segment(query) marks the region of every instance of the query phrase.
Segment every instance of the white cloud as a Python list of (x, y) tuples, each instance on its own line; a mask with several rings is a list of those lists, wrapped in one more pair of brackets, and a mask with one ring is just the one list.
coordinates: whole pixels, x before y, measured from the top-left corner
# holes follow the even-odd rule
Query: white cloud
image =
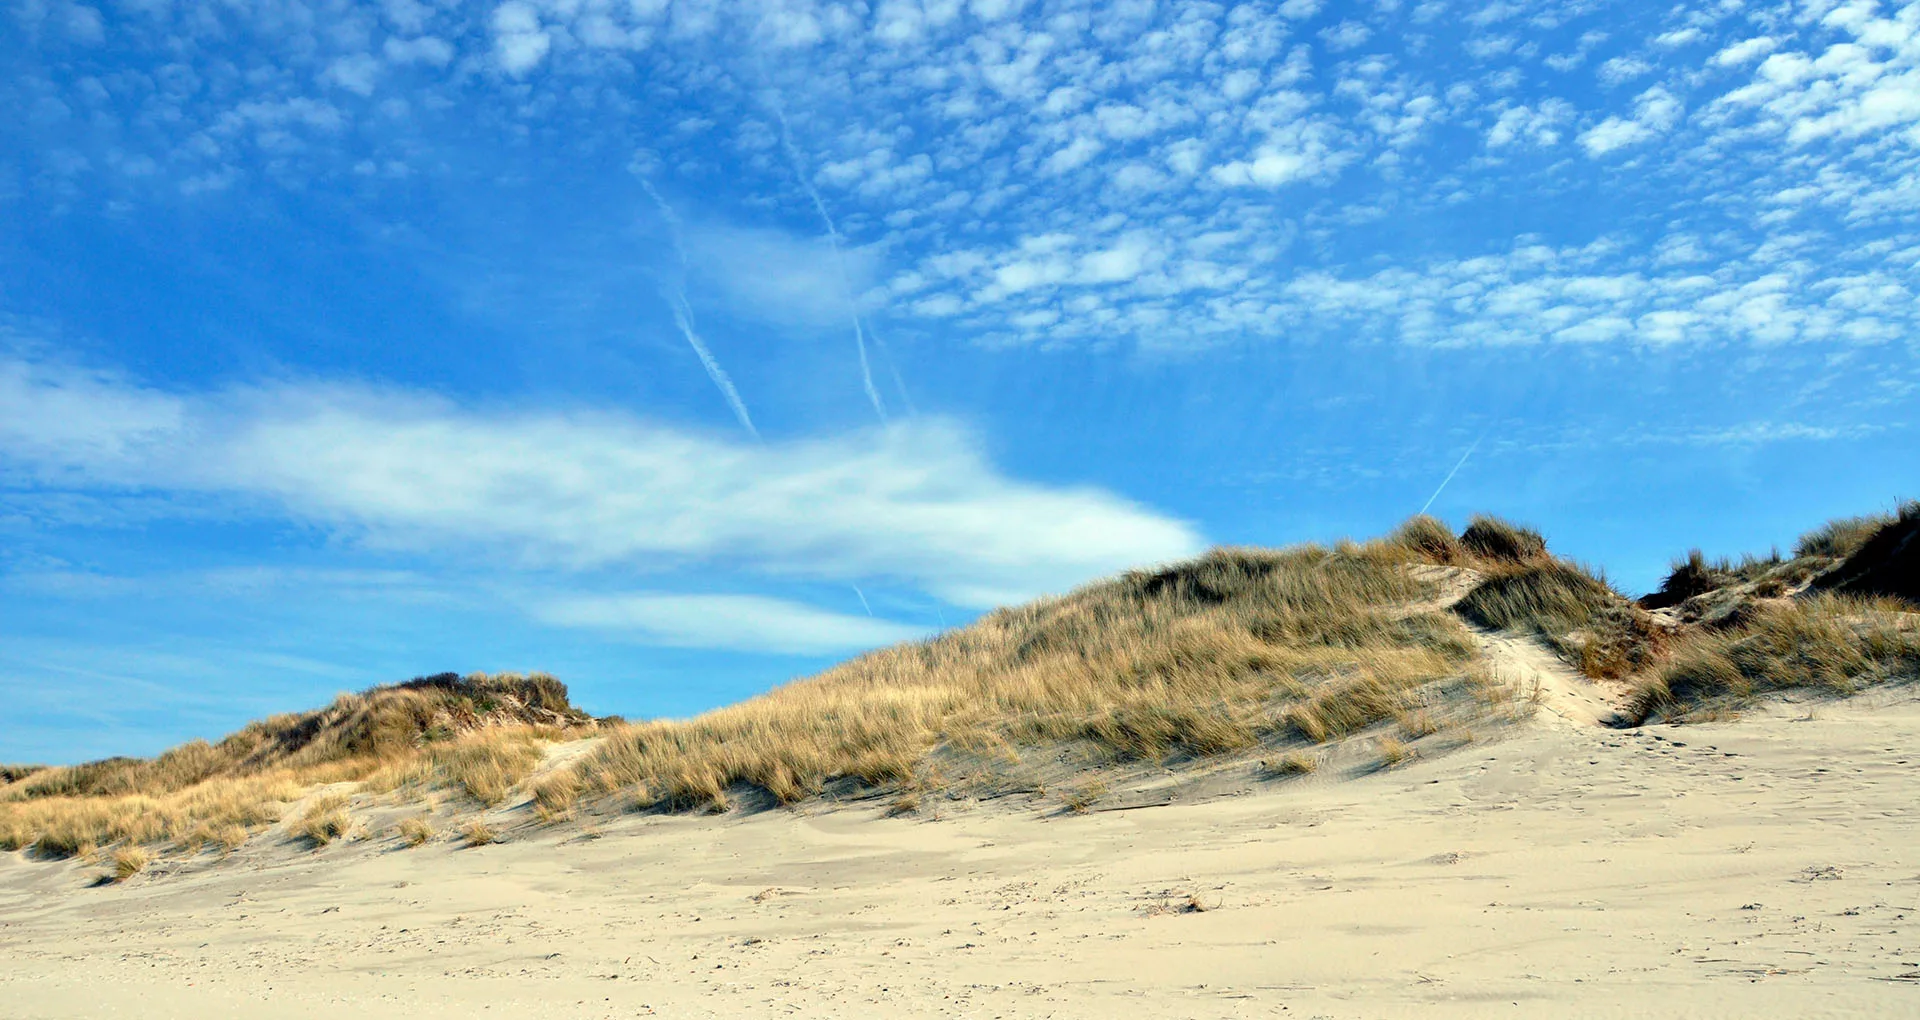
[(1684, 108), (1677, 97), (1663, 87), (1655, 85), (1636, 98), (1636, 110), (1632, 118), (1610, 117), (1582, 133), (1579, 140), (1590, 156), (1597, 157), (1645, 142), (1672, 129), (1679, 121)]
[(1148, 238), (1139, 234), (1124, 239), (1113, 247), (1090, 253), (1081, 258), (1079, 277), (1081, 281), (1094, 284), (1120, 282), (1134, 279), (1147, 269), (1153, 259), (1154, 249)]
[(162, 395), (105, 376), (16, 361), (0, 362), (0, 464), (52, 482), (230, 498), (335, 528), (372, 546), (432, 554), (484, 548), (522, 566), (569, 570), (642, 569), (721, 563), (769, 576), (846, 580), (873, 577), (913, 586), (957, 605), (987, 606), (1052, 591), (1131, 565), (1192, 554), (1200, 545), (1191, 528), (1096, 489), (1048, 487), (1010, 479), (991, 465), (967, 431), (949, 422), (924, 421), (830, 437), (761, 445), (666, 427), (614, 414), (468, 411), (420, 394), (343, 386), (283, 385), (187, 398)]
[(1520, 144), (1546, 147), (1558, 144), (1561, 138), (1561, 128), (1572, 120), (1574, 112), (1570, 103), (1557, 99), (1547, 99), (1534, 106), (1516, 106), (1503, 110), (1487, 135), (1487, 148), (1494, 149)]
[[(701, 283), (725, 296), (727, 312), (769, 322), (816, 329), (837, 328), (848, 323), (847, 287), (856, 295), (870, 289), (879, 267), (877, 252), (861, 248), (845, 248), (839, 263), (826, 236), (802, 236), (783, 231), (713, 223), (690, 223), (685, 236), (692, 271)], [(843, 285), (839, 265), (844, 262), (848, 279)]]
[(1438, 261), (1416, 269), (1397, 268), (1358, 278), (1311, 272), (1295, 278), (1286, 287), (1289, 302), (1277, 315), (1290, 323), (1330, 320), (1361, 325), (1369, 334), (1397, 336), (1405, 342), (1456, 346), (1533, 344), (1549, 339), (1568, 342), (1626, 341), (1649, 345), (1741, 339), (1760, 344), (1795, 342), (1861, 343), (1884, 340), (1884, 319), (1919, 320), (1912, 288), (1886, 274), (1821, 274), (1820, 267), (1798, 262), (1783, 270), (1761, 251), (1748, 261), (1719, 263), (1710, 273), (1688, 264), (1702, 257), (1690, 236), (1653, 246), (1646, 255), (1627, 258), (1608, 240), (1569, 249), (1526, 244), (1500, 255)]
[(382, 50), (389, 62), (396, 64), (425, 64), (437, 67), (443, 67), (450, 63), (454, 54), (453, 47), (446, 41), (432, 35), (409, 39), (388, 38), (385, 42)]
[(1041, 171), (1048, 175), (1060, 175), (1082, 167), (1091, 161), (1104, 148), (1099, 141), (1089, 136), (1081, 136), (1051, 155), (1042, 163)]
[(125, 465), (137, 462), (148, 450), (184, 436), (188, 421), (188, 406), (177, 397), (134, 385), (109, 374), (62, 368), (54, 371), (23, 360), (0, 359), (0, 447), (30, 462), (51, 465)]
[(374, 90), (381, 68), (380, 62), (370, 54), (360, 53), (341, 57), (330, 64), (322, 76), (323, 81), (335, 85), (362, 96), (370, 96)]
[(1704, 38), (1704, 33), (1697, 27), (1687, 27), (1660, 34), (1654, 40), (1655, 45), (1668, 49), (1673, 49), (1690, 45)]
[(1770, 54), (1777, 48), (1778, 43), (1773, 38), (1766, 36), (1758, 36), (1729, 45), (1716, 53), (1711, 62), (1721, 66), (1733, 66), (1742, 65)]
[(1348, 20), (1321, 31), (1320, 37), (1330, 50), (1340, 52), (1353, 49), (1365, 44), (1372, 37), (1372, 30), (1360, 22)]
[(492, 19), (496, 59), (502, 71), (513, 77), (522, 77), (544, 61), (551, 47), (551, 37), (542, 27), (538, 12), (532, 5), (521, 0), (509, 0), (495, 9)]
[(1604, 62), (1599, 69), (1598, 76), (1602, 82), (1611, 88), (1653, 72), (1653, 66), (1641, 58), (1628, 56), (1612, 58)]
[(881, 619), (831, 612), (801, 603), (762, 596), (645, 592), (609, 595), (563, 596), (529, 601), (529, 609), (536, 619), (553, 625), (593, 629), (608, 637), (671, 647), (713, 648), (755, 652), (818, 655), (870, 648), (924, 637), (927, 629)]

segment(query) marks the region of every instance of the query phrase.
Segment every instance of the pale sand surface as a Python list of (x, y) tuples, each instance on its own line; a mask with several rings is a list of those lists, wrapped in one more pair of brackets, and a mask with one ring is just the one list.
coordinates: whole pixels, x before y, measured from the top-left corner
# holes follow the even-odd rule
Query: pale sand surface
[[(710, 818), (620, 817), (598, 821), (600, 831), (517, 829), (510, 844), (464, 850), (444, 841), (412, 851), (380, 839), (307, 852), (262, 839), (222, 864), (210, 856), (115, 887), (87, 888), (99, 867), (0, 858), (0, 1015), (13, 1020), (77, 1017), (857, 1017), (1920, 1016), (1920, 704), (1906, 694), (1807, 709), (1786, 706), (1734, 723), (1611, 732), (1548, 714), (1511, 736), (1387, 772), (1250, 784), (1247, 793), (1147, 809), (1044, 818), (1031, 809), (977, 808), (936, 821), (881, 818), (872, 806)], [(1210, 910), (1168, 913), (1194, 893)]]

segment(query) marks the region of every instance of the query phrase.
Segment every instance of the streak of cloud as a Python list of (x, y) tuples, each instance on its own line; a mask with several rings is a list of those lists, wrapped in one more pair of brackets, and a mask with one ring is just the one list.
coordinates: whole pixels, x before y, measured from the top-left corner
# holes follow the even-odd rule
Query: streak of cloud
[(884, 422), (888, 416), (883, 400), (874, 381), (866, 339), (866, 330), (855, 300), (847, 270), (839, 232), (823, 198), (811, 179), (804, 159), (793, 139), (790, 126), (776, 93), (769, 92), (769, 104), (779, 125), (782, 147), (790, 162), (795, 175), (824, 223), (840, 280), (842, 292), (853, 325), (864, 390), (878, 417)]
[(710, 379), (719, 390), (742, 427), (757, 439), (760, 435), (740, 394), (729, 376), (698, 332), (692, 308), (686, 294), (683, 279), (689, 262), (681, 233), (681, 223), (675, 211), (648, 179), (641, 177), (640, 182), (668, 225), (671, 239), (681, 270), (679, 276), (663, 290), (673, 312), (675, 323), (701, 362)]
[(1425, 514), (1447, 485), (1460, 470), (1475, 451), (1484, 438), (1484, 433), (1473, 442), (1421, 508), (1418, 513)]

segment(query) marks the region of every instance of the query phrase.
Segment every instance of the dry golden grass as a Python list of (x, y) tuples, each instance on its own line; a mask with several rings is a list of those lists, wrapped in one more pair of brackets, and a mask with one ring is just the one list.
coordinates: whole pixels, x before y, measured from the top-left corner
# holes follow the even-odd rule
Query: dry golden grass
[(1759, 608), (1749, 622), (1727, 630), (1694, 630), (1675, 650), (1669, 663), (1637, 685), (1632, 705), (1635, 716), (1643, 720), (1658, 715), (1676, 718), (1726, 713), (1764, 693), (1798, 689), (1841, 695), (1879, 684), (1920, 678), (1920, 614), (1903, 601), (1823, 594)]
[(1394, 768), (1411, 760), (1418, 755), (1415, 748), (1408, 743), (1392, 737), (1382, 737), (1376, 741), (1376, 751), (1382, 768)]
[(1273, 777), (1285, 777), (1311, 774), (1317, 771), (1321, 763), (1319, 756), (1305, 751), (1291, 751), (1261, 763), (1261, 770), (1265, 775)]
[(285, 803), (297, 799), (305, 787), (287, 776), (275, 775), (211, 781), (190, 788), (156, 796), (138, 794), (106, 797), (44, 797), (0, 803), (0, 850), (30, 847), (49, 857), (77, 856), (83, 848), (125, 841), (146, 844), (168, 841), (182, 843), (204, 823), (250, 827), (266, 825), (278, 819)]
[(124, 882), (143, 871), (152, 860), (152, 855), (143, 847), (135, 845), (120, 848), (114, 851), (111, 858), (111, 877), (114, 882)]
[(492, 844), (498, 842), (500, 838), (498, 833), (490, 825), (480, 818), (473, 818), (464, 824), (460, 831), (467, 847), (476, 847)]
[(926, 785), (930, 760), (950, 763), (963, 783), (968, 769), (990, 773), (1008, 748), (1074, 744), (1107, 761), (1169, 761), (1236, 751), (1272, 741), (1333, 739), (1388, 720), (1417, 705), (1416, 690), (1462, 680), (1475, 651), (1470, 636), (1452, 614), (1407, 610), (1434, 590), (1407, 567), (1432, 560), (1419, 546), (1396, 540), (1268, 551), (1227, 548), (1163, 570), (1136, 572), (1060, 597), (991, 613), (975, 624), (933, 639), (870, 653), (820, 675), (692, 720), (629, 725), (572, 768), (588, 794), (632, 796), (634, 804), (674, 810), (721, 809), (743, 788), (760, 790), (782, 804), (798, 801), (846, 779), (867, 786)]
[(1104, 781), (1096, 777), (1071, 785), (1062, 794), (1062, 803), (1070, 811), (1077, 814), (1084, 814), (1091, 810), (1093, 806), (1110, 794), (1110, 786)]
[(508, 792), (530, 773), (539, 762), (542, 754), (538, 735), (523, 729), (490, 728), (471, 733), (449, 746), (435, 750), (432, 756), (433, 767), (446, 784), (457, 788), (483, 805), (492, 806), (504, 800)]
[(400, 837), (407, 846), (416, 847), (424, 844), (434, 837), (436, 831), (429, 818), (423, 815), (402, 820), (398, 827)]
[(348, 810), (350, 798), (343, 793), (329, 793), (317, 797), (289, 827), (290, 835), (307, 839), (315, 848), (324, 847), (352, 832), (353, 822)]
[(113, 871), (110, 875), (114, 882), (124, 882), (146, 870), (146, 866), (154, 861), (154, 854), (146, 852), (146, 847), (122, 847), (113, 852)]
[(582, 781), (578, 774), (570, 771), (556, 771), (535, 782), (531, 788), (535, 812), (542, 821), (551, 822), (571, 817), (574, 806), (582, 792)]
[(0, 764), (0, 788), (24, 779), (34, 774), (45, 770), (45, 766), (25, 764)]
[(592, 721), (567, 703), (565, 686), (543, 674), (454, 677), (450, 674), (340, 697), (321, 710), (275, 716), (250, 725), (216, 744), (193, 740), (150, 760), (119, 758), (77, 766), (29, 770), (0, 789), (0, 849), (32, 848), (46, 856), (71, 857), (85, 847), (125, 842), (148, 844), (166, 841), (191, 849), (216, 841), (229, 851), (245, 842), (248, 832), (278, 820), (284, 808), (316, 784), (364, 781), (391, 790), (408, 782), (452, 786), (485, 803), (495, 802), (539, 760), (538, 741), (572, 736)]

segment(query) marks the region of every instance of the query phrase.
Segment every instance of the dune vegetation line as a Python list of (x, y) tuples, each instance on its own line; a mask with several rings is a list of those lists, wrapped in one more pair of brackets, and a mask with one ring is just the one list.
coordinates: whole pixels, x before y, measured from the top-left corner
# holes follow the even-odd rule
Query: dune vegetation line
[[(536, 823), (554, 823), (586, 810), (714, 811), (824, 799), (875, 799), (904, 814), (939, 800), (982, 800), (1017, 793), (1084, 811), (1107, 795), (1106, 773), (1253, 756), (1272, 780), (1315, 772), (1328, 744), (1369, 738), (1377, 768), (1475, 740), (1474, 725), (1496, 726), (1526, 716), (1530, 699), (1487, 668), (1474, 628), (1535, 638), (1584, 675), (1625, 690), (1628, 721), (1727, 717), (1759, 695), (1796, 687), (1837, 694), (1920, 675), (1920, 594), (1899, 589), (1920, 552), (1920, 502), (1895, 513), (1834, 521), (1799, 539), (1792, 556), (1710, 561), (1697, 550), (1678, 562), (1659, 591), (1633, 602), (1592, 569), (1551, 554), (1538, 532), (1484, 515), (1457, 534), (1433, 517), (1417, 516), (1383, 539), (1281, 549), (1221, 548), (1188, 562), (1126, 573), (1067, 594), (993, 612), (965, 628), (862, 655), (827, 671), (691, 719), (635, 722), (590, 716), (571, 703), (565, 686), (546, 674), (440, 675), (342, 696), (323, 709), (262, 719), (216, 743), (194, 740), (151, 759), (116, 758), (69, 767), (0, 766), (0, 847), (50, 858), (98, 857), (121, 882), (168, 856), (233, 852), (269, 828), (314, 848), (371, 837), (416, 847), (446, 837), (477, 847), (506, 837), (499, 806), (524, 799)], [(591, 738), (579, 753), (547, 760), (554, 747)]]

